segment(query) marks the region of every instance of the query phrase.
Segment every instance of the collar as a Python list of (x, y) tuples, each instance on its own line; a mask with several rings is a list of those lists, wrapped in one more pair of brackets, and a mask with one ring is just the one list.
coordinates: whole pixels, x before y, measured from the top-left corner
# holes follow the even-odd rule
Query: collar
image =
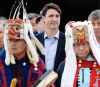
[(54, 36), (50, 37), (49, 38), (48, 36), (46, 32), (44, 34), (44, 39), (48, 37), (49, 39), (50, 38), (54, 38), (59, 39), (59, 29), (58, 31)]

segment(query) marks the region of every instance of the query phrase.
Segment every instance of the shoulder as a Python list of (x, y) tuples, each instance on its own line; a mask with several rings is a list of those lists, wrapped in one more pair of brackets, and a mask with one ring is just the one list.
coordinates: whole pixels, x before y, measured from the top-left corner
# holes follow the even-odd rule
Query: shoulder
[(61, 44), (62, 42), (65, 47), (65, 43), (66, 39), (65, 38), (65, 34), (63, 32), (59, 32), (59, 41)]
[(64, 36), (66, 35), (62, 32), (60, 31), (59, 31), (60, 34)]

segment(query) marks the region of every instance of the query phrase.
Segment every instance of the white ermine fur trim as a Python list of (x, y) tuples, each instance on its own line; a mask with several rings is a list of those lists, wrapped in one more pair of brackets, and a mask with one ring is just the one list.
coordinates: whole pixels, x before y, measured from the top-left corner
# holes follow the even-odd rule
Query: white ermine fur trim
[(77, 64), (75, 53), (73, 47), (73, 41), (72, 28), (68, 25), (67, 24), (65, 28), (66, 30), (66, 34), (65, 32), (66, 39), (66, 43), (65, 47), (66, 53), (65, 65), (64, 70), (62, 76), (61, 83), (61, 87), (73, 87), (75, 75), (76, 74)]

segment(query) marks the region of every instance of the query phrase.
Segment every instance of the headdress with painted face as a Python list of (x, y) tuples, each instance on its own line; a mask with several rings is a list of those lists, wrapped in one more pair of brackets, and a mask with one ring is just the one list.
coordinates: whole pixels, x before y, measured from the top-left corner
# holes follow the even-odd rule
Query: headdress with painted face
[[(8, 66), (11, 62), (11, 64), (15, 64), (15, 60), (13, 54), (10, 53), (8, 49), (9, 39), (16, 39), (14, 40), (18, 39), (22, 39), (26, 42), (27, 46), (27, 51), (28, 57), (31, 63), (35, 65), (36, 67), (39, 60), (39, 56), (36, 50), (36, 46), (39, 48), (42, 53), (43, 53), (43, 48), (41, 44), (37, 39), (32, 32), (32, 25), (31, 25), (29, 20), (27, 16), (26, 9), (25, 10), (24, 5), (22, 1), (19, 3), (19, 4), (18, 7), (22, 7), (23, 9), (23, 19), (20, 19), (17, 13), (17, 17), (14, 17), (8, 20), (7, 27), (6, 26), (7, 30), (5, 30), (4, 37), (4, 46), (6, 50), (6, 55), (5, 62)], [(20, 6), (19, 5), (21, 5), (22, 2), (22, 6)], [(17, 7), (16, 9), (18, 9)]]
[(90, 52), (89, 42), (88, 44), (89, 39), (88, 41), (88, 35), (87, 26), (83, 25), (79, 25), (74, 27), (73, 26), (72, 32), (74, 41), (73, 44), (74, 51), (77, 58), (77, 59), (86, 60), (88, 59), (88, 55), (89, 57), (91, 50)]
[[(98, 43), (95, 37), (94, 30), (93, 32), (93, 27), (91, 23), (92, 22), (88, 22), (86, 21), (82, 22), (78, 21), (80, 22), (75, 22), (68, 24), (65, 26), (66, 32), (65, 31), (66, 39), (66, 46), (65, 44), (66, 55), (65, 66), (63, 74), (62, 73), (61, 87), (73, 87), (74, 81), (75, 77), (74, 79), (76, 73), (77, 65), (76, 55), (74, 49), (73, 44), (75, 43), (80, 44), (84, 44), (87, 40), (88, 42), (90, 47), (95, 58), (99, 65), (100, 63), (100, 52), (99, 54), (100, 48), (98, 48)], [(66, 72), (67, 74), (67, 79), (66, 76)], [(67, 81), (68, 79), (68, 83)]]

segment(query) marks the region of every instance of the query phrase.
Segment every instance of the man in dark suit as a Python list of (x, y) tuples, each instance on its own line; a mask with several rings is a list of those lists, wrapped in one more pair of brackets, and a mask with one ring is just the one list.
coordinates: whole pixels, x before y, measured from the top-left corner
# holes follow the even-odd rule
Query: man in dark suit
[[(43, 21), (44, 21), (45, 28), (44, 29), (44, 33), (41, 34), (37, 36), (37, 37), (44, 46), (45, 47), (44, 58), (43, 60), (45, 61), (46, 69), (47, 71), (51, 71), (52, 70), (57, 71), (57, 69), (59, 65), (63, 60), (64, 62), (65, 56), (65, 37), (64, 33), (60, 32), (59, 29), (60, 22), (61, 10), (58, 5), (57, 5), (53, 3), (48, 3), (50, 4), (46, 4), (41, 11), (41, 13), (44, 17)], [(41, 56), (43, 56), (42, 54)]]

